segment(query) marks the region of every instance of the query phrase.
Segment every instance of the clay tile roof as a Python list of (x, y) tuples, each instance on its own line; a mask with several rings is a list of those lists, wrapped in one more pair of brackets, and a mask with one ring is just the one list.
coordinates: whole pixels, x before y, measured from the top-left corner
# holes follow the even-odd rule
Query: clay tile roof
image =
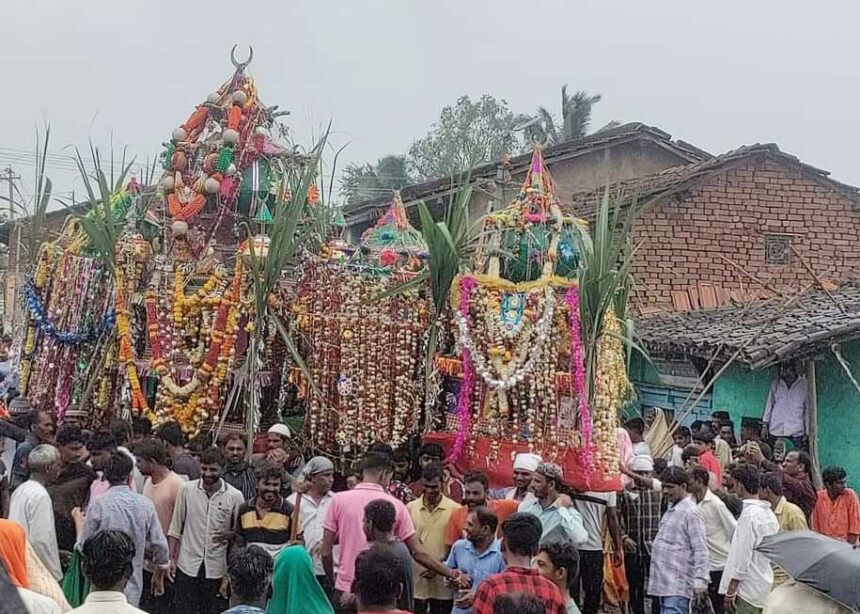
[(860, 338), (860, 285), (850, 284), (829, 293), (822, 290), (815, 290), (793, 297), (774, 297), (747, 305), (683, 313), (667, 311), (639, 316), (636, 321), (636, 333), (648, 351), (653, 354), (682, 354), (707, 359), (715, 355), (720, 359), (727, 359), (739, 351), (737, 360), (755, 369), (764, 368), (788, 359), (806, 357), (826, 348), (831, 344)]
[[(686, 190), (712, 174), (725, 171), (748, 162), (752, 157), (767, 157), (795, 169), (813, 180), (824, 183), (856, 202), (860, 202), (860, 189), (837, 181), (830, 177), (830, 172), (802, 162), (796, 157), (781, 151), (775, 143), (747, 145), (714, 157), (690, 164), (673, 167), (656, 174), (640, 178), (631, 179), (611, 188), (612, 192), (622, 199), (631, 201), (635, 199), (642, 204)], [(569, 201), (578, 214), (586, 217), (593, 212), (595, 206), (605, 193), (605, 188), (574, 192)]]

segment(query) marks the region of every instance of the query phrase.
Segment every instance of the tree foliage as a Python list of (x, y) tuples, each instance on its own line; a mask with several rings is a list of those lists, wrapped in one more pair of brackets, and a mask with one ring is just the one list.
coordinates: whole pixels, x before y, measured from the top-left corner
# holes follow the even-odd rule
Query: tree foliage
[(375, 165), (367, 163), (362, 165), (356, 164), (350, 164), (345, 167), (340, 179), (341, 193), (345, 199), (347, 204), (353, 204), (381, 196), (385, 196), (397, 189), (415, 182), (416, 178), (410, 173), (409, 165), (406, 157), (401, 155), (388, 155), (379, 159)]
[(409, 150), (410, 163), (421, 180), (449, 176), (479, 164), (499, 159), (504, 154), (518, 152), (522, 147), (521, 138), (515, 129), (526, 118), (511, 111), (507, 102), (485, 94), (476, 102), (466, 95), (460, 97), (455, 105), (443, 107), (439, 118), (426, 135), (413, 143)]
[(567, 85), (563, 85), (561, 93), (561, 122), (557, 121), (556, 116), (545, 107), (540, 107), (530, 123), (530, 136), (534, 139), (551, 144), (559, 143), (581, 138), (588, 134), (591, 122), (592, 108), (602, 99), (600, 94), (591, 95), (584, 91), (577, 91), (572, 95), (568, 94)]

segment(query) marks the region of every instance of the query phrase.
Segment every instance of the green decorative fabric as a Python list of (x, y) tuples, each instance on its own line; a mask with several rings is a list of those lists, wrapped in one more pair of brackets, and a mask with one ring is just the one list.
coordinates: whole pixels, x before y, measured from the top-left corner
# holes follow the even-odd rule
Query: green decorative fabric
[[(509, 230), (504, 233), (501, 243), (501, 249), (508, 254), (500, 257), (502, 277), (516, 283), (536, 280), (541, 276), (542, 268), (548, 257), (548, 253), (553, 233), (546, 225), (536, 225), (525, 231)], [(570, 226), (565, 226), (562, 231), (557, 248), (557, 258), (554, 273), (559, 276), (570, 278), (576, 277), (580, 259), (581, 252), (576, 234)]]
[(72, 608), (77, 608), (83, 604), (90, 589), (89, 583), (84, 576), (82, 570), (82, 556), (79, 551), (74, 550), (71, 556), (68, 568), (62, 580), (62, 589), (65, 597)]
[(296, 612), (307, 614), (333, 614), (333, 608), (316, 578), (311, 557), (302, 545), (288, 547), (278, 554), (275, 560), (272, 588), (272, 597), (268, 605), (267, 612), (271, 614), (286, 614)]
[(242, 181), (238, 196), (238, 212), (245, 216), (255, 216), (261, 203), (269, 204), (272, 196), (270, 192), (272, 184), (271, 179), (271, 171), (269, 163), (265, 158), (257, 158), (254, 162), (247, 166), (242, 173)]
[(537, 280), (541, 275), (543, 264), (546, 260), (549, 247), (550, 234), (544, 226), (534, 226), (530, 230), (521, 233), (514, 230), (508, 231), (504, 234), (501, 245), (501, 249), (513, 256), (513, 260), (505, 255), (501, 257), (502, 270), (500, 275), (504, 278), (517, 283)]

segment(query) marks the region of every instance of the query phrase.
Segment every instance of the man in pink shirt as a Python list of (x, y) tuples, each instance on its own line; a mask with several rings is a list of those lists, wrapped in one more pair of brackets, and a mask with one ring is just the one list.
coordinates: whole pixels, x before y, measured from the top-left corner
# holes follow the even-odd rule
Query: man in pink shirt
[(326, 574), (330, 580), (334, 579), (333, 547), (336, 542), (340, 547), (339, 567), (334, 585), (336, 590), (335, 605), (341, 611), (354, 611), (354, 599), (351, 591), (355, 573), (355, 563), (359, 554), (369, 547), (364, 532), (364, 510), (367, 503), (380, 499), (388, 500), (394, 505), (396, 512), (394, 536), (405, 544), (418, 563), (445, 577), (456, 578), (459, 574), (431, 557), (418, 542), (411, 517), (405, 505), (387, 492), (388, 484), (393, 474), (393, 461), (389, 456), (378, 453), (367, 453), (362, 461), (362, 481), (354, 489), (335, 494), (330, 504), (323, 524), (324, 532), (321, 557)]

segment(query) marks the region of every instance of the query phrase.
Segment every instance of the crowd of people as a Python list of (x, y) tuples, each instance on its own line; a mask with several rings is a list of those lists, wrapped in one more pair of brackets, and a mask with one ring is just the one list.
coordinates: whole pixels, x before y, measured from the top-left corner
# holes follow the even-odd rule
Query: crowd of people
[(725, 415), (674, 430), (674, 446), (660, 459), (651, 454), (645, 421), (636, 417), (619, 430), (623, 487), (619, 492), (579, 492), (570, 488), (562, 467), (530, 453), (516, 455), (511, 485), (492, 489), (488, 476), (479, 469), (460, 474), (446, 462), (443, 446), (426, 442), (415, 452), (372, 443), (359, 461), (341, 473), (327, 456), (305, 458), (286, 424), (275, 424), (265, 435), (265, 450), (250, 456), (243, 435), (229, 431), (213, 442), (201, 437), (189, 442), (176, 422), (154, 428), (144, 419), (112, 422), (109, 429), (87, 432), (72, 410), (58, 429), (46, 411), (18, 411), (8, 423), (25, 436), (5, 439), (0, 494), (0, 558), (7, 576), (27, 612), (192, 613), (196, 614), (416, 612), (422, 614), (531, 612), (596, 614), (608, 602), (634, 614), (675, 614), (707, 602), (714, 612), (762, 613), (772, 589), (792, 581), (755, 549), (765, 537), (781, 532), (811, 529), (856, 546), (860, 532), (860, 503), (841, 468), (824, 469), (822, 491), (814, 489), (810, 455), (780, 442), (770, 447), (754, 424), (745, 422), (739, 437)]

